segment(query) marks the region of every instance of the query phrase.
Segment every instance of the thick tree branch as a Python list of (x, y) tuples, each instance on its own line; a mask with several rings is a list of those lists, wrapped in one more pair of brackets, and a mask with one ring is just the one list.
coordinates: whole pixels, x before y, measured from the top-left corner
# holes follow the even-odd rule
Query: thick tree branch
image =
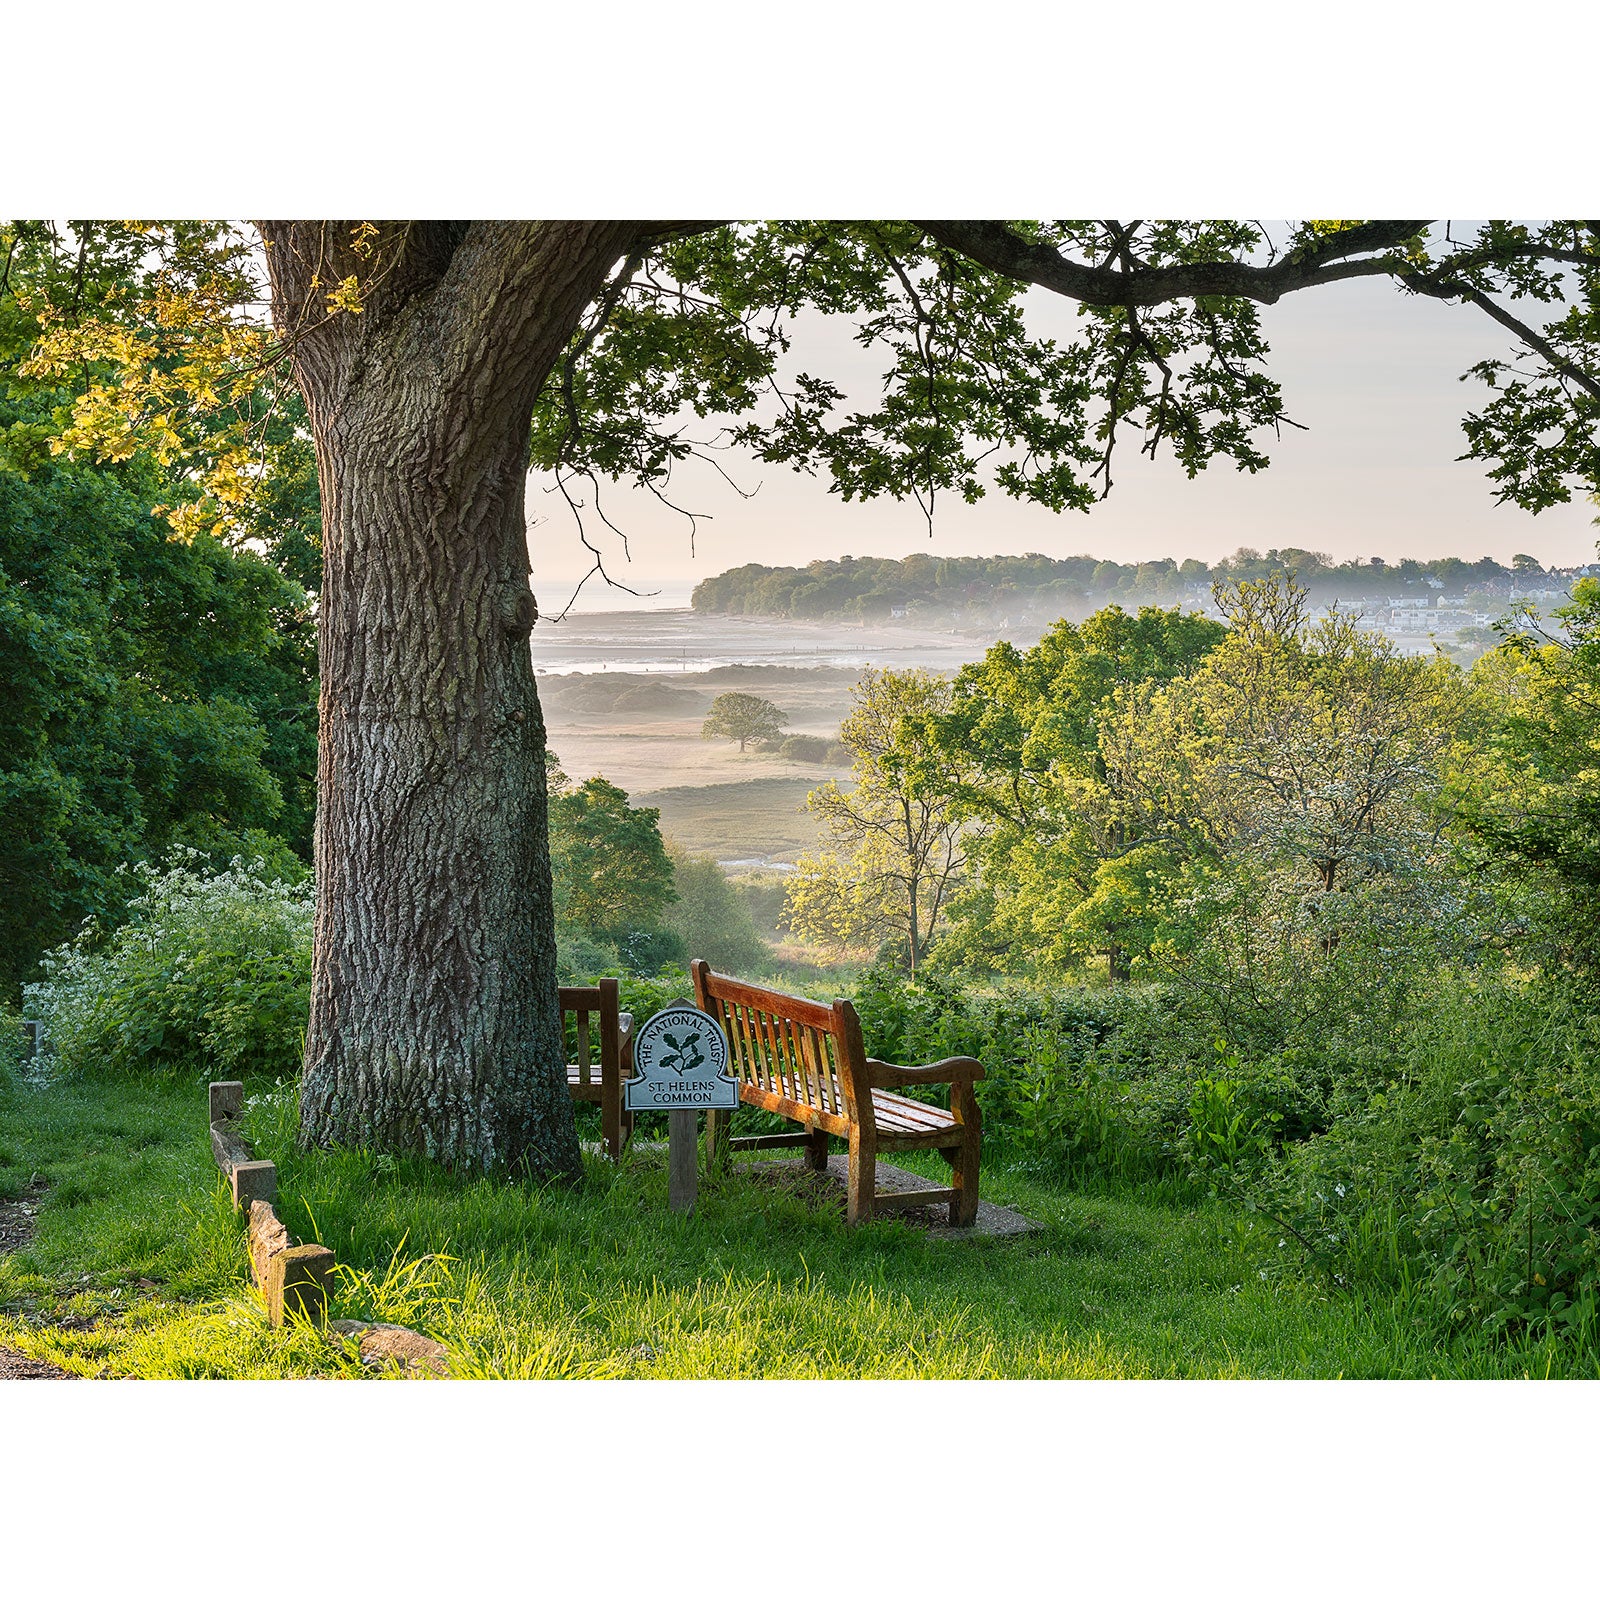
[(998, 273), (1095, 306), (1148, 307), (1183, 298), (1216, 295), (1273, 303), (1289, 292), (1351, 278), (1392, 275), (1393, 263), (1369, 256), (1369, 252), (1395, 250), (1428, 226), (1426, 221), (1372, 222), (1320, 238), (1266, 267), (1230, 260), (1155, 267), (1092, 266), (1070, 259), (1051, 246), (1026, 239), (1001, 221), (920, 221), (915, 224), (931, 238)]
[(631, 222), (478, 221), (469, 225), (432, 297), (429, 320), (449, 332), (450, 368), (438, 374), (444, 385), (463, 379), (480, 395), (505, 380), (520, 385), (536, 372), (540, 381), (554, 363), (617, 262), (632, 250), (641, 226)]

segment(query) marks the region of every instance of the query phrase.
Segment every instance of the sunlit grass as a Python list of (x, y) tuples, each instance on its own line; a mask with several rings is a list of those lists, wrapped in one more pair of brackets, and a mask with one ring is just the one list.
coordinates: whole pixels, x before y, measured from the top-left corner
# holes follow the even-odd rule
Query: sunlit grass
[[(619, 1170), (595, 1157), (574, 1189), (452, 1177), (425, 1163), (295, 1149), (292, 1096), (256, 1086), (250, 1126), (260, 1154), (279, 1161), (283, 1219), (299, 1238), (327, 1243), (338, 1257), (334, 1315), (406, 1324), (443, 1343), (455, 1377), (553, 1378), (1595, 1376), (1594, 1355), (1568, 1348), (1461, 1340), (1444, 1347), (1399, 1304), (1331, 1296), (1276, 1270), (1277, 1238), (1228, 1207), (1123, 1187), (1070, 1191), (993, 1150), (983, 1192), (1039, 1221), (1038, 1231), (1015, 1239), (942, 1239), (895, 1220), (852, 1232), (837, 1213), (755, 1179), (743, 1164), (704, 1184), (694, 1216), (671, 1214), (660, 1155), (640, 1151)], [(241, 1220), (232, 1214), (207, 1146), (203, 1085), (171, 1080), (87, 1080), (0, 1092), (0, 1196), (20, 1191), (36, 1172), (50, 1181), (33, 1244), (0, 1262), (0, 1340), (88, 1376), (174, 1377), (372, 1376), (308, 1327), (273, 1333), (248, 1275)]]

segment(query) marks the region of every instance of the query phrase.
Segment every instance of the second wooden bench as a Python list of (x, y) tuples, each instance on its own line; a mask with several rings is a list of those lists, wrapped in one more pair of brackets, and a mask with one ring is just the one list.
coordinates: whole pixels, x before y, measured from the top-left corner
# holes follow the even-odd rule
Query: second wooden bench
[(613, 1161), (620, 1160), (622, 1150), (633, 1129), (633, 1118), (623, 1105), (623, 1083), (632, 1073), (632, 1016), (619, 1010), (619, 981), (614, 978), (602, 978), (594, 986), (562, 986), (558, 991), (565, 1033), (572, 1018), (569, 1036), (575, 1047), (567, 1066), (569, 1094), (574, 1101), (597, 1103), (601, 1106), (602, 1138)]

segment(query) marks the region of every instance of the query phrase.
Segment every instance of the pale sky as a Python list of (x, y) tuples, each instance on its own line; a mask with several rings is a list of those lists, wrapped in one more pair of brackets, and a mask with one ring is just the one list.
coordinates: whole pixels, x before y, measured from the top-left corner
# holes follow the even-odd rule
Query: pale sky
[[(699, 579), (751, 560), (779, 566), (852, 555), (1043, 553), (1056, 558), (1084, 552), (1121, 561), (1167, 557), (1213, 561), (1241, 545), (1308, 547), (1334, 556), (1509, 558), (1524, 551), (1547, 565), (1572, 565), (1595, 559), (1597, 509), (1586, 500), (1533, 515), (1496, 503), (1481, 466), (1454, 460), (1466, 448), (1459, 418), (1488, 394), (1477, 380), (1458, 381), (1474, 360), (1508, 351), (1508, 336), (1478, 310), (1409, 297), (1384, 282), (1359, 280), (1293, 295), (1260, 312), (1290, 416), (1307, 427), (1266, 445), (1273, 465), (1255, 476), (1218, 462), (1191, 482), (1166, 452), (1154, 463), (1139, 453), (1137, 434), (1126, 434), (1116, 450), (1113, 494), (1090, 511), (1056, 514), (992, 491), (975, 507), (950, 499), (941, 504), (931, 539), (917, 506), (885, 500), (846, 504), (816, 479), (724, 455), (722, 464), (744, 488), (761, 485), (755, 499), (743, 501), (708, 468), (688, 467), (675, 482), (675, 500), (713, 518), (700, 523), (691, 554), (687, 523), (662, 510), (648, 494), (612, 487), (605, 496), (608, 513), (630, 537), (631, 563), (613, 535), (602, 540), (608, 567), (619, 581), (662, 592), (643, 603), (591, 579), (576, 609), (601, 610), (683, 603)], [(535, 475), (530, 484), (531, 547), (535, 590), (546, 613), (557, 610), (588, 563), (564, 503)], [(851, 342), (842, 328), (815, 318), (794, 340), (797, 365), (849, 387), (873, 382), (876, 359)], [(1030, 325), (1037, 331), (1070, 337), (1076, 307), (1041, 290), (1029, 298)]]

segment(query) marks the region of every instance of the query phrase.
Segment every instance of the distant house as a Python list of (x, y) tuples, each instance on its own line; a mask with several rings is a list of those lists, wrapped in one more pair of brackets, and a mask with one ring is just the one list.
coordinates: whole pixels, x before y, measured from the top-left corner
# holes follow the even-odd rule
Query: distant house
[(1430, 630), (1434, 620), (1432, 613), (1425, 608), (1396, 608), (1390, 613), (1389, 626), (1394, 632), (1409, 633), (1422, 633)]

